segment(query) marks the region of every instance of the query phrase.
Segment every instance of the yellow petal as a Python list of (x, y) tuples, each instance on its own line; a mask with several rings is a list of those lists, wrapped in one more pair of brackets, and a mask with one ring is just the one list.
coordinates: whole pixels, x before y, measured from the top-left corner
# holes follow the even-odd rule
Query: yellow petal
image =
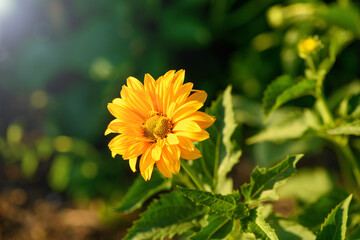
[(127, 80), (127, 86), (128, 86), (135, 90), (144, 90), (144, 87), (142, 83), (137, 79), (133, 77), (128, 77)]
[(207, 114), (203, 112), (198, 111), (188, 116), (186, 119), (194, 121), (203, 129), (210, 127), (214, 122), (216, 119), (216, 118)]
[(192, 102), (188, 102), (175, 109), (173, 116), (167, 116), (173, 121), (171, 122), (175, 123), (195, 112), (203, 106), (203, 104), (197, 101), (190, 101)]
[(177, 136), (177, 137), (179, 141), (179, 145), (180, 147), (189, 151), (193, 151), (194, 150), (194, 146), (192, 142), (189, 138), (181, 136)]
[(186, 102), (193, 101), (198, 101), (202, 103), (204, 103), (206, 101), (207, 97), (207, 93), (205, 91), (199, 90), (193, 90), (196, 92), (194, 93), (187, 98)]
[(111, 129), (107, 128), (104, 134), (105, 136), (111, 133), (113, 133), (113, 131)]
[(208, 138), (209, 138), (209, 133), (204, 130), (200, 131), (202, 132), (187, 132), (181, 131), (174, 133), (178, 136), (181, 136), (186, 137), (190, 139), (195, 142), (203, 141), (204, 140)]
[(157, 160), (156, 165), (161, 173), (166, 177), (168, 178), (172, 178), (172, 174), (171, 172), (166, 165), (163, 159), (162, 159), (158, 161)]
[(140, 160), (139, 167), (141, 172), (145, 172), (152, 164), (153, 166), (155, 162), (156, 161), (152, 158), (151, 153), (153, 149), (154, 145), (152, 145), (147, 149), (141, 157)]
[(155, 145), (155, 146), (152, 151), (152, 158), (156, 161), (158, 161), (159, 160), (161, 156), (162, 148), (161, 143), (160, 145), (159, 140)]
[(129, 159), (129, 163), (130, 167), (134, 173), (135, 171), (136, 173), (136, 169), (137, 157)]
[(174, 145), (179, 143), (179, 141), (176, 135), (172, 133), (169, 133), (167, 136), (167, 140), (170, 145)]
[(178, 122), (174, 125), (173, 132), (183, 131), (194, 132), (201, 132), (202, 130), (199, 126), (198, 124), (193, 121), (186, 119), (185, 119)]
[(153, 173), (153, 168), (154, 164), (150, 165), (146, 170), (142, 171), (141, 170), (141, 174), (145, 181), (147, 181), (151, 179), (152, 171)]
[(200, 158), (202, 156), (199, 150), (195, 148), (194, 149), (193, 151), (189, 151), (185, 149), (181, 148), (181, 155), (180, 155), (182, 159), (190, 160), (194, 160)]
[(186, 101), (192, 90), (193, 86), (193, 84), (191, 83), (187, 83), (182, 86), (180, 86), (180, 88), (177, 93), (176, 93), (174, 97), (176, 102), (177, 103), (181, 105)]

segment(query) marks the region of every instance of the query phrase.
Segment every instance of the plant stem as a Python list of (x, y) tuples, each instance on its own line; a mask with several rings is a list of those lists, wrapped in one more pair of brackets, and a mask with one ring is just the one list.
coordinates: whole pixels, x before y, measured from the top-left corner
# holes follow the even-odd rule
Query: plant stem
[(199, 190), (203, 190), (203, 191), (205, 190), (201, 184), (200, 184), (198, 179), (192, 174), (187, 165), (182, 162), (184, 161), (181, 161), (181, 166), (185, 171), (186, 173), (195, 184), (196, 186)]
[(317, 96), (316, 106), (322, 119), (324, 123), (325, 124), (329, 126), (333, 126), (334, 125), (334, 121), (332, 116), (329, 110), (327, 105), (324, 100), (324, 98), (322, 92), (320, 93), (318, 93)]

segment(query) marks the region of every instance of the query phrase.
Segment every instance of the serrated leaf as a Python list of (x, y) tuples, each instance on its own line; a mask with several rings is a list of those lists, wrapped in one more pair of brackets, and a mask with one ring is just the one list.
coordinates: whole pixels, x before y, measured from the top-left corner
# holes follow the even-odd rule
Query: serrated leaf
[(169, 190), (171, 187), (171, 183), (169, 180), (165, 180), (156, 172), (154, 172), (150, 181), (144, 181), (142, 177), (138, 175), (138, 177), (128, 191), (125, 197), (120, 205), (117, 209), (117, 211), (124, 212), (129, 212), (134, 210), (140, 208), (145, 201), (155, 194), (161, 191), (165, 190)]
[(222, 239), (226, 237), (232, 230), (233, 226), (233, 220), (223, 216), (213, 215), (211, 215), (207, 220), (208, 224), (197, 233), (189, 239), (194, 240), (199, 240), (218, 239)]
[(303, 79), (299, 81), (294, 83), (290, 77), (286, 75), (278, 78), (272, 83), (268, 87), (265, 92), (263, 102), (263, 111), (266, 117), (268, 116), (275, 110), (282, 105), (290, 100), (294, 99), (307, 94), (314, 90), (316, 85), (316, 80), (312, 79)]
[(177, 188), (181, 194), (182, 194), (198, 205), (209, 207), (210, 211), (218, 215), (234, 219), (242, 219), (248, 215), (248, 210), (246, 205), (241, 202), (241, 196), (237, 191), (227, 195), (215, 194), (195, 189), (191, 189), (183, 188), (178, 186)]
[(356, 121), (352, 123), (347, 123), (336, 127), (331, 129), (326, 130), (326, 133), (333, 135), (353, 135), (360, 136), (360, 121)]
[(247, 220), (247, 228), (245, 231), (252, 233), (258, 238), (264, 240), (278, 240), (278, 236), (276, 234), (274, 229), (267, 223), (262, 215), (262, 207), (258, 207), (252, 211), (250, 216)]
[(124, 240), (138, 240), (157, 239), (167, 237), (171, 238), (176, 234), (181, 234), (194, 227), (199, 226), (198, 221), (204, 214), (203, 208), (194, 205), (187, 199), (177, 192), (173, 192), (171, 193), (161, 195), (160, 199), (152, 202), (146, 211), (141, 214), (141, 218), (132, 226)]
[(345, 238), (346, 231), (346, 227), (348, 215), (348, 209), (352, 198), (352, 194), (351, 194), (342, 202), (335, 207), (327, 217), (321, 227), (321, 229), (316, 238), (316, 240), (344, 240)]
[[(342, 190), (338, 189), (333, 189), (333, 190), (324, 195), (313, 203), (307, 205), (303, 207), (301, 213), (297, 218), (297, 222), (307, 227), (314, 232), (319, 232), (322, 222), (333, 208), (335, 206), (345, 198), (348, 196), (346, 192)], [(298, 174), (295, 175), (298, 176)], [(313, 183), (316, 184), (316, 182)]]
[(229, 193), (232, 189), (232, 185), (228, 189), (224, 189), (227, 174), (238, 161), (241, 154), (240, 146), (233, 139), (237, 126), (234, 115), (232, 103), (231, 86), (229, 86), (224, 92), (224, 94), (212, 103), (211, 107), (206, 111), (209, 115), (217, 117), (215, 123), (206, 130), (210, 133), (210, 138), (202, 142), (196, 144), (196, 146), (201, 152), (203, 156), (199, 159), (184, 163), (189, 165), (189, 169), (196, 175), (203, 185), (207, 185), (211, 187), (212, 190), (223, 193)]
[(241, 187), (241, 191), (244, 196), (246, 201), (254, 200), (259, 198), (263, 191), (267, 190), (271, 190), (277, 182), (281, 181), (293, 175), (296, 171), (295, 167), (297, 162), (303, 157), (302, 153), (297, 155), (288, 157), (284, 160), (276, 165), (268, 169), (256, 167), (255, 168), (252, 173), (250, 183), (246, 183)]
[(313, 129), (318, 129), (320, 125), (319, 125), (317, 117), (311, 110), (306, 109), (301, 112), (297, 112), (293, 111), (288, 113), (284, 118), (280, 118), (279, 120), (272, 123), (259, 133), (247, 139), (246, 142), (248, 144), (252, 144), (265, 141), (279, 142), (291, 139), (296, 139), (301, 137), (305, 135), (309, 131)]

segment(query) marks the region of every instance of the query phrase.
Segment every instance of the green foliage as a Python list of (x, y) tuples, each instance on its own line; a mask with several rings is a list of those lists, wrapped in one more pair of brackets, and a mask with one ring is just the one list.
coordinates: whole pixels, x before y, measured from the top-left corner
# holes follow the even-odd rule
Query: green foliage
[(314, 90), (317, 82), (313, 79), (303, 79), (297, 82), (293, 82), (292, 78), (287, 75), (279, 77), (269, 85), (264, 94), (263, 103), (263, 111), (266, 117), (268, 116), (279, 107), (290, 100), (310, 93)]
[(210, 192), (206, 192), (194, 189), (188, 189), (177, 187), (178, 190), (186, 197), (198, 205), (200, 205), (208, 207), (210, 211), (214, 213), (228, 218), (237, 219), (242, 219), (248, 215), (248, 210), (246, 205), (240, 201), (241, 199), (239, 192), (235, 192), (231, 194), (224, 195), (218, 194), (214, 194)]
[(278, 219), (277, 222), (276, 226), (274, 226), (276, 233), (279, 238), (279, 239), (310, 240), (315, 240), (316, 237), (313, 232), (310, 231), (310, 230), (296, 222), (288, 220), (280, 219)]
[(172, 237), (176, 234), (181, 234), (194, 227), (196, 227), (200, 224), (198, 222), (205, 212), (201, 208), (195, 206), (180, 194), (176, 192), (161, 195), (160, 199), (153, 201), (145, 212), (141, 214), (141, 218), (135, 222), (131, 229), (130, 228), (125, 239), (129, 240), (132, 239), (157, 239), (167, 237)]
[(285, 90), (292, 86), (293, 82), (292, 78), (288, 75), (283, 75), (285, 76), (281, 76), (276, 79), (269, 85), (264, 93), (263, 104), (263, 112), (265, 116), (268, 116), (271, 112), (275, 110), (276, 108), (277, 97)]
[[(257, 238), (267, 240), (277, 240), (279, 239), (275, 232), (275, 230), (267, 223), (262, 215), (262, 209), (263, 208), (259, 207), (257, 209), (253, 209), (250, 213), (250, 217), (244, 221), (244, 226), (242, 226), (245, 232), (249, 232), (254, 234)], [(245, 225), (248, 228), (244, 228)]]
[(198, 240), (217, 239), (222, 239), (226, 237), (231, 231), (233, 228), (233, 220), (223, 216), (214, 215), (210, 215), (207, 220), (207, 225), (201, 229), (201, 230), (189, 239), (194, 240)]
[(339, 239), (344, 240), (345, 238), (346, 231), (346, 227), (348, 216), (348, 211), (350, 202), (352, 198), (352, 195), (350, 195), (342, 202), (335, 207), (327, 217), (321, 227), (321, 229), (317, 236), (316, 240), (325, 240), (334, 239), (332, 240)]
[(333, 190), (322, 196), (314, 202), (309, 204), (305, 204), (302, 208), (302, 212), (296, 217), (297, 222), (315, 232), (319, 231), (322, 223), (331, 210), (340, 202), (347, 197), (347, 193), (341, 190), (337, 189), (331, 189)]
[(300, 154), (295, 156), (289, 156), (281, 162), (275, 166), (268, 169), (260, 168), (258, 166), (252, 171), (250, 183), (245, 184), (241, 187), (241, 191), (245, 198), (245, 201), (252, 201), (260, 198), (262, 192), (264, 191), (273, 189), (276, 183), (289, 177), (295, 173), (296, 171), (295, 167), (297, 162), (304, 156)]
[(154, 172), (152, 176), (151, 181), (147, 182), (140, 176), (136, 179), (134, 183), (127, 192), (127, 193), (119, 207), (118, 206), (117, 211), (125, 212), (129, 212), (134, 210), (140, 208), (145, 201), (155, 194), (161, 191), (169, 190), (171, 186), (171, 182), (169, 180), (165, 180), (158, 172)]
[(309, 133), (309, 134), (319, 128), (318, 118), (312, 110), (306, 109), (303, 111), (296, 111), (294, 109), (290, 110), (283, 110), (281, 114), (274, 120), (270, 122), (268, 126), (262, 131), (247, 139), (246, 142), (249, 144), (266, 141), (279, 142), (291, 139), (298, 139)]
[[(237, 125), (234, 118), (234, 114), (232, 104), (231, 87), (228, 87), (224, 92), (223, 96), (220, 96), (217, 100), (213, 102), (211, 106), (207, 111), (208, 114), (216, 117), (216, 121), (211, 127), (207, 129), (210, 135), (209, 139), (195, 145), (201, 150), (203, 156), (199, 159), (193, 161), (189, 168), (194, 174), (200, 176), (203, 185), (209, 185), (213, 189), (219, 192), (229, 192), (229, 190), (224, 189), (224, 184), (229, 181), (226, 177), (227, 174), (238, 161), (241, 155), (241, 151), (239, 146), (234, 139), (236, 133)], [(236, 139), (240, 136), (236, 135)], [(232, 187), (230, 185), (230, 192)]]
[(357, 121), (350, 123), (346, 123), (331, 129), (326, 130), (327, 133), (333, 135), (353, 135), (360, 136), (360, 122), (358, 121)]

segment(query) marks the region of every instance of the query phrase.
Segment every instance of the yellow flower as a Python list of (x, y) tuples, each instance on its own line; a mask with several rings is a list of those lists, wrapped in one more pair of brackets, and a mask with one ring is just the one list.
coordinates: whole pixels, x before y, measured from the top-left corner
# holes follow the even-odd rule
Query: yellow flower
[(299, 41), (298, 48), (299, 56), (305, 59), (309, 54), (313, 53), (322, 47), (322, 45), (320, 41), (317, 36), (313, 37), (310, 37), (300, 42)]
[(144, 86), (140, 81), (133, 77), (127, 78), (127, 86), (123, 86), (120, 94), (122, 98), (117, 98), (107, 105), (110, 112), (116, 119), (109, 124), (105, 134), (114, 133), (119, 133), (119, 135), (113, 138), (109, 144), (113, 158), (118, 154), (122, 155), (123, 159), (128, 160), (131, 169), (135, 172), (138, 158), (140, 171), (145, 180), (150, 180), (155, 163), (162, 175), (170, 178), (180, 170), (180, 157), (184, 159), (191, 160), (196, 159), (201, 157), (200, 151), (194, 147), (193, 142), (198, 142), (206, 139), (210, 136), (204, 129), (212, 125), (215, 120), (215, 118), (205, 113), (198, 111), (203, 105), (207, 97), (206, 91), (193, 90), (193, 83), (184, 83), (185, 70), (176, 71), (172, 70), (160, 77), (155, 81), (152, 76), (146, 74), (144, 80)]

